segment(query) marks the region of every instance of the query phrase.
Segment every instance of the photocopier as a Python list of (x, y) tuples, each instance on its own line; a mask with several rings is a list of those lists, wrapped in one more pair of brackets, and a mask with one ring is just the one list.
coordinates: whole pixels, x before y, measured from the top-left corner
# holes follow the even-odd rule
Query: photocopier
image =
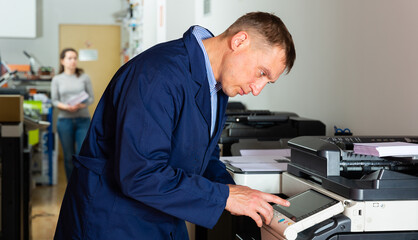
[[(260, 148), (279, 148), (288, 147), (283, 143), (279, 140), (293, 138), (299, 136), (318, 136), (325, 135), (325, 124), (318, 120), (300, 117), (296, 113), (290, 112), (277, 112), (266, 110), (230, 109), (226, 112), (227, 118), (226, 123), (218, 143), (222, 144), (222, 156), (233, 156), (240, 155), (239, 150), (249, 148), (255, 149)], [(233, 150), (235, 146), (236, 151)]]
[[(240, 166), (251, 164), (253, 157), (240, 155), (242, 150), (271, 150), (287, 148), (287, 140), (295, 137), (304, 135), (313, 136), (325, 135), (325, 125), (321, 121), (300, 117), (296, 114), (291, 112), (277, 112), (266, 110), (249, 110), (241, 102), (229, 102), (226, 113), (227, 117), (225, 126), (221, 135), (219, 142), (222, 150), (221, 159), (226, 165), (228, 170), (237, 184), (249, 186), (258, 190), (272, 193), (279, 194), (281, 190), (281, 177), (283, 172), (286, 171), (286, 167), (289, 160), (282, 156), (267, 156), (257, 157), (264, 162), (254, 167), (259, 167), (263, 165), (273, 166), (274, 164), (275, 169), (252, 171), (234, 167), (239, 162)], [(203, 240), (222, 239), (239, 239), (246, 236), (250, 239), (260, 239), (260, 230), (252, 220), (247, 217), (241, 216), (231, 216), (228, 212), (224, 212), (221, 218), (213, 229), (207, 229), (197, 226), (195, 232), (195, 239)]]
[(357, 143), (390, 142), (403, 142), (418, 143), (418, 137), (398, 136), (353, 136), (347, 137), (304, 136), (294, 138), (288, 141), (288, 145), (291, 149), (291, 160), (287, 167), (287, 171), (282, 174), (281, 184), (282, 194), (289, 197), (290, 207), (285, 207), (274, 205), (274, 217), (270, 225), (264, 225), (261, 229), (261, 240), (277, 239), (352, 240), (375, 240), (398, 239), (409, 240), (418, 239), (418, 157), (414, 156), (386, 157), (379, 157), (368, 155), (358, 155), (353, 152), (353, 145)]

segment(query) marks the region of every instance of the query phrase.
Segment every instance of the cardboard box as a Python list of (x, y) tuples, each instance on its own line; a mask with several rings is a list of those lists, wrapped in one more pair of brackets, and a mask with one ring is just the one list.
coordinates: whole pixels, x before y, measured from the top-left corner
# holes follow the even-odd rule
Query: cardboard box
[(23, 96), (19, 95), (0, 95), (0, 123), (3, 122), (21, 122), (24, 120), (23, 109)]

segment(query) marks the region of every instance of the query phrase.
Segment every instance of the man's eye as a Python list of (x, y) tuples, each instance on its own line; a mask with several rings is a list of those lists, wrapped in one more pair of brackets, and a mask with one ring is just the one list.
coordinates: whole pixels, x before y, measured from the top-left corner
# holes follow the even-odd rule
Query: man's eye
[(266, 76), (265, 72), (264, 71), (260, 71), (260, 75), (261, 77)]

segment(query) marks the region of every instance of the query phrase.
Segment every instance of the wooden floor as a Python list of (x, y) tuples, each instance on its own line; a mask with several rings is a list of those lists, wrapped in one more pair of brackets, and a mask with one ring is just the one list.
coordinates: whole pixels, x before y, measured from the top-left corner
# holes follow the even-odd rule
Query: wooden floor
[(58, 160), (58, 184), (53, 186), (36, 186), (32, 193), (32, 240), (48, 240), (53, 239), (54, 234), (61, 204), (64, 194), (67, 182), (65, 175), (64, 168), (62, 160)]

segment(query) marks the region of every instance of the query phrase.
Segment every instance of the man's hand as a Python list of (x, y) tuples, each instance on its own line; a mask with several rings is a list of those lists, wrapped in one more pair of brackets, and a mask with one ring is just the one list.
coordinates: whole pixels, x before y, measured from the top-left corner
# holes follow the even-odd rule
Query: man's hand
[(289, 202), (281, 198), (274, 195), (255, 190), (245, 186), (235, 185), (228, 184), (229, 188), (229, 197), (228, 197), (225, 209), (234, 215), (245, 215), (251, 217), (256, 223), (258, 227), (262, 227), (263, 223), (263, 218), (266, 224), (270, 224), (271, 220), (273, 217), (273, 207), (268, 203), (270, 202), (278, 204), (285, 206), (290, 206)]

